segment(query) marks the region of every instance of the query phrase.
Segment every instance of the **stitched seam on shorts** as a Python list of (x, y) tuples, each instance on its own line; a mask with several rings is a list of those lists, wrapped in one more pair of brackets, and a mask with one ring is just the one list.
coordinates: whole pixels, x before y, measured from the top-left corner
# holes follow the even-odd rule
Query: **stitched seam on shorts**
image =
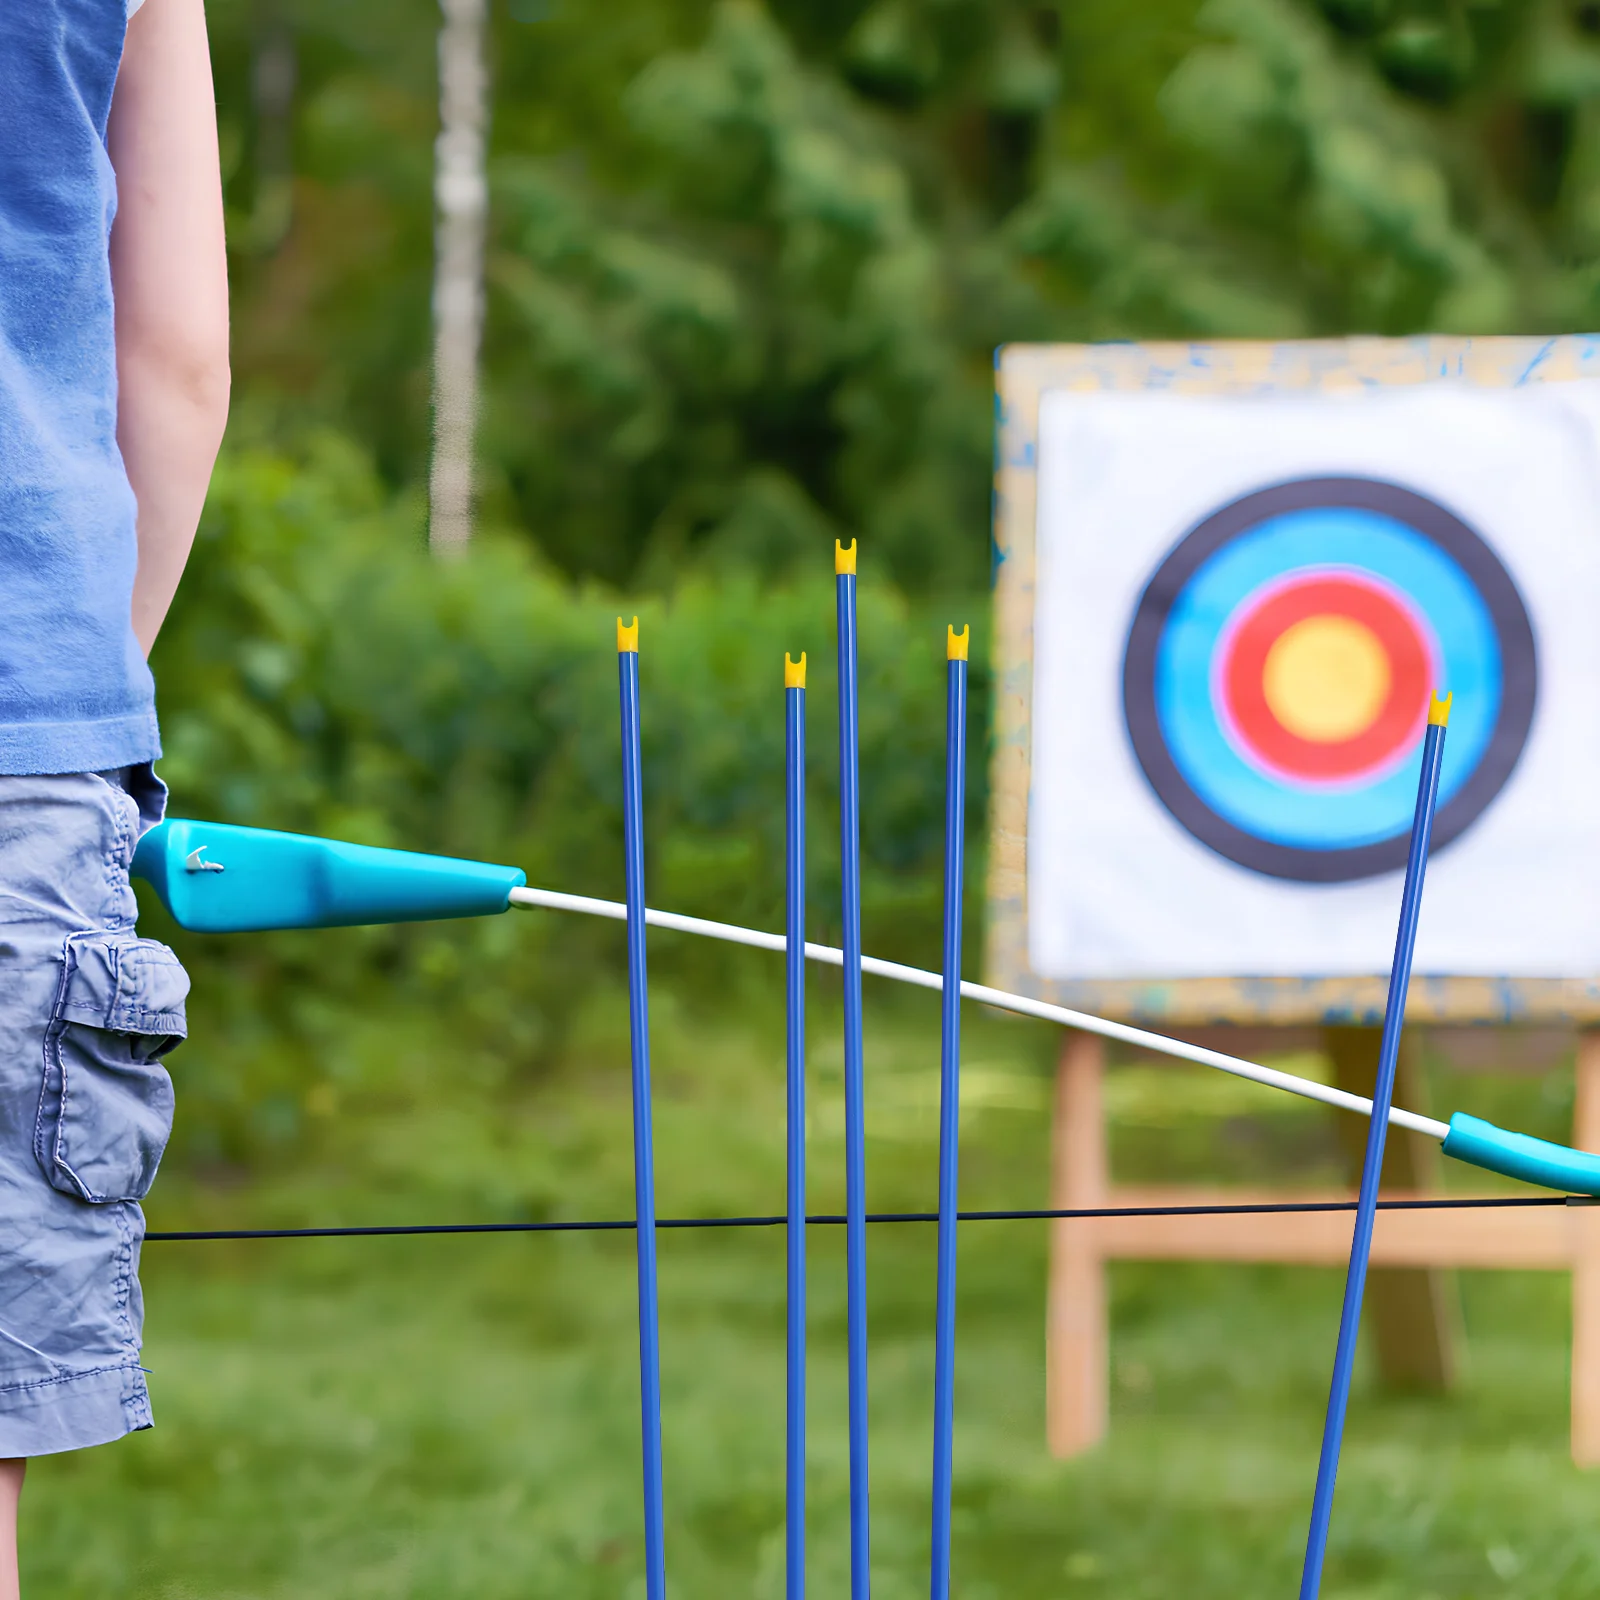
[[(138, 807), (131, 795), (99, 774), (93, 773), (107, 792), (115, 838), (114, 846), (107, 851), (104, 860), (106, 903), (102, 920), (109, 932), (125, 932), (135, 925), (136, 912), (131, 915), (116, 915), (116, 906), (123, 896), (123, 880), (132, 857), (132, 832), (137, 825)], [(133, 823), (129, 819), (130, 809), (133, 814)]]
[(137, 1209), (131, 1201), (115, 1202), (117, 1225), (121, 1241), (116, 1258), (113, 1303), (116, 1321), (123, 1330), (127, 1347), (136, 1361), (139, 1351), (138, 1340), (132, 1325), (129, 1309), (131, 1296), (133, 1227), (129, 1215), (130, 1208)]
[[(137, 838), (138, 804), (131, 794), (119, 787), (115, 794), (117, 837), (111, 861), (111, 887), (116, 902), (122, 901), (127, 884), (127, 876)], [(132, 925), (132, 916), (120, 919), (127, 927)]]
[[(75, 1007), (63, 1012), (61, 1020), (113, 1033), (153, 1035), (175, 1033), (186, 1027), (186, 1022), (179, 1020), (173, 1011), (147, 1008), (142, 1006), (128, 1005), (112, 1017), (109, 1024), (105, 1016), (97, 1012), (91, 1017), (85, 1016)], [(122, 1026), (130, 1021), (135, 1026)]]
[(143, 1369), (138, 1364), (123, 1368), (124, 1379), (122, 1399), (124, 1420), (129, 1432), (153, 1426), (153, 1415)]
[(59, 1038), (66, 1024), (60, 1014), (65, 1004), (65, 997), (76, 962), (76, 950), (70, 937), (64, 945), (61, 976), (44, 1037), (44, 1069), (36, 1115), (35, 1150), (47, 1174), (57, 1160), (58, 1151), (46, 1136), (46, 1102), (50, 1095), (53, 1068), (60, 1086), (59, 1093), (63, 1110), (65, 1098), (64, 1068), (59, 1055)]
[(83, 1183), (64, 1155), (63, 1144), (68, 1126), (71, 1094), (66, 1071), (64, 1054), (61, 1049), (61, 1040), (69, 1024), (63, 1018), (59, 1029), (53, 1029), (48, 1037), (53, 1045), (59, 1077), (59, 1110), (51, 1152), (53, 1164), (87, 1191), (88, 1185)]
[(110, 915), (116, 903), (116, 860), (119, 852), (123, 830), (123, 808), (119, 802), (119, 791), (107, 781), (114, 838), (113, 847), (105, 853), (103, 865), (106, 894), (106, 901), (101, 920), (108, 922), (116, 920)]
[(186, 1028), (186, 1021), (179, 1021), (172, 1011), (145, 1007), (135, 1004), (128, 1004), (119, 1014), (119, 1020), (124, 1018), (138, 1022), (138, 1027), (130, 1029), (113, 1028), (106, 1031), (139, 1033), (146, 1035), (176, 1033)]
[(0, 1384), (0, 1395), (15, 1394), (58, 1386), (109, 1374), (126, 1372), (131, 1367), (137, 1368), (137, 1361), (122, 1361), (73, 1372), (67, 1372), (47, 1378), (12, 1384)]

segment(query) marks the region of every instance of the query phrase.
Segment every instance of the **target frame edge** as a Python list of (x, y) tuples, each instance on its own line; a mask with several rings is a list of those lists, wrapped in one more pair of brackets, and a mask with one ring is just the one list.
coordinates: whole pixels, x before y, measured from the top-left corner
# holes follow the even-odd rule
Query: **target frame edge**
[[(1095, 979), (1045, 976), (1032, 969), (1028, 952), (1027, 830), (1032, 780), (1032, 706), (1040, 398), (1048, 391), (1133, 394), (1157, 391), (1201, 398), (1352, 394), (1372, 387), (1403, 389), (1437, 383), (1488, 389), (1600, 380), (1600, 335), (1574, 334), (1555, 337), (1426, 335), (1400, 339), (1369, 337), (1327, 340), (1004, 345), (996, 353), (994, 497), (992, 502), (993, 702), (985, 971), (990, 982), (1039, 999), (1133, 1021), (1177, 1026), (1248, 1025), (1290, 1027), (1327, 1022), (1374, 1023), (1381, 1019), (1385, 986), (1378, 976), (1213, 976)], [(1600, 1026), (1600, 974), (1568, 977), (1440, 975), (1414, 979), (1408, 1014), (1421, 1023)]]

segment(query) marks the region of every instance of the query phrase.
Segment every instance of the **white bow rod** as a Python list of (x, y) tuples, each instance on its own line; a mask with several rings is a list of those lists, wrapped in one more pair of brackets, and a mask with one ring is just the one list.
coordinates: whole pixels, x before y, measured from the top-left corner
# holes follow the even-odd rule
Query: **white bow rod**
[[(960, 988), (963, 999), (1054, 1023), (1216, 1069), (1247, 1080), (1368, 1117), (1373, 1113), (1371, 1099), (1215, 1051), (1178, 1041), (1153, 1032), (964, 980)], [(786, 936), (661, 910), (646, 909), (647, 925), (780, 953), (786, 949)], [(627, 909), (623, 903), (532, 888), (514, 888), (509, 895), (513, 907), (549, 909), (624, 921)], [(941, 974), (863, 955), (862, 972), (921, 988), (942, 992)], [(1399, 1108), (1390, 1108), (1390, 1123), (1443, 1141), (1450, 1131), (1448, 1124)], [(819, 964), (843, 967), (842, 950), (807, 941), (806, 958)]]

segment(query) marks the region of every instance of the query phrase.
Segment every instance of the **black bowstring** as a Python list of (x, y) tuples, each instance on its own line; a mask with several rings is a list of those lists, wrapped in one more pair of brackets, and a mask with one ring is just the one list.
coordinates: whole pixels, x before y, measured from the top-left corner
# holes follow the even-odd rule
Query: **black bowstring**
[[(146, 1242), (191, 1242), (270, 1239), (583, 1232), (631, 1232), (638, 1228), (635, 1219), (252, 1229), (156, 1231), (146, 1233)], [(1357, 1200), (1079, 1208), (981, 1210), (957, 1212), (958, 1222), (1106, 1219), (1110, 1218), (1335, 1213), (1356, 1211)], [(1547, 1196), (1379, 1198), (1378, 1209), (1396, 1211), (1547, 1207), (1600, 1203), (1585, 1195), (1551, 1195)], [(784, 1214), (703, 1218), (657, 1218), (657, 1229), (779, 1228), (788, 1222)], [(865, 1220), (871, 1224), (936, 1223), (940, 1215), (934, 1211), (870, 1212)], [(847, 1222), (845, 1214), (808, 1214), (807, 1225), (838, 1226)]]

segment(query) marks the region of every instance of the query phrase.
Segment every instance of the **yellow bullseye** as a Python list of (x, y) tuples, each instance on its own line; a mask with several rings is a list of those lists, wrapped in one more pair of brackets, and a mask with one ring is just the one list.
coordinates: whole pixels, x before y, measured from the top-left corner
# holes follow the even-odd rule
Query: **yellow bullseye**
[(1379, 717), (1391, 687), (1391, 668), (1387, 651), (1372, 630), (1349, 616), (1329, 613), (1309, 617), (1287, 628), (1268, 650), (1263, 670), (1263, 690), (1269, 709), (1287, 731), (1303, 739), (1320, 743), (1339, 743), (1361, 734)]

